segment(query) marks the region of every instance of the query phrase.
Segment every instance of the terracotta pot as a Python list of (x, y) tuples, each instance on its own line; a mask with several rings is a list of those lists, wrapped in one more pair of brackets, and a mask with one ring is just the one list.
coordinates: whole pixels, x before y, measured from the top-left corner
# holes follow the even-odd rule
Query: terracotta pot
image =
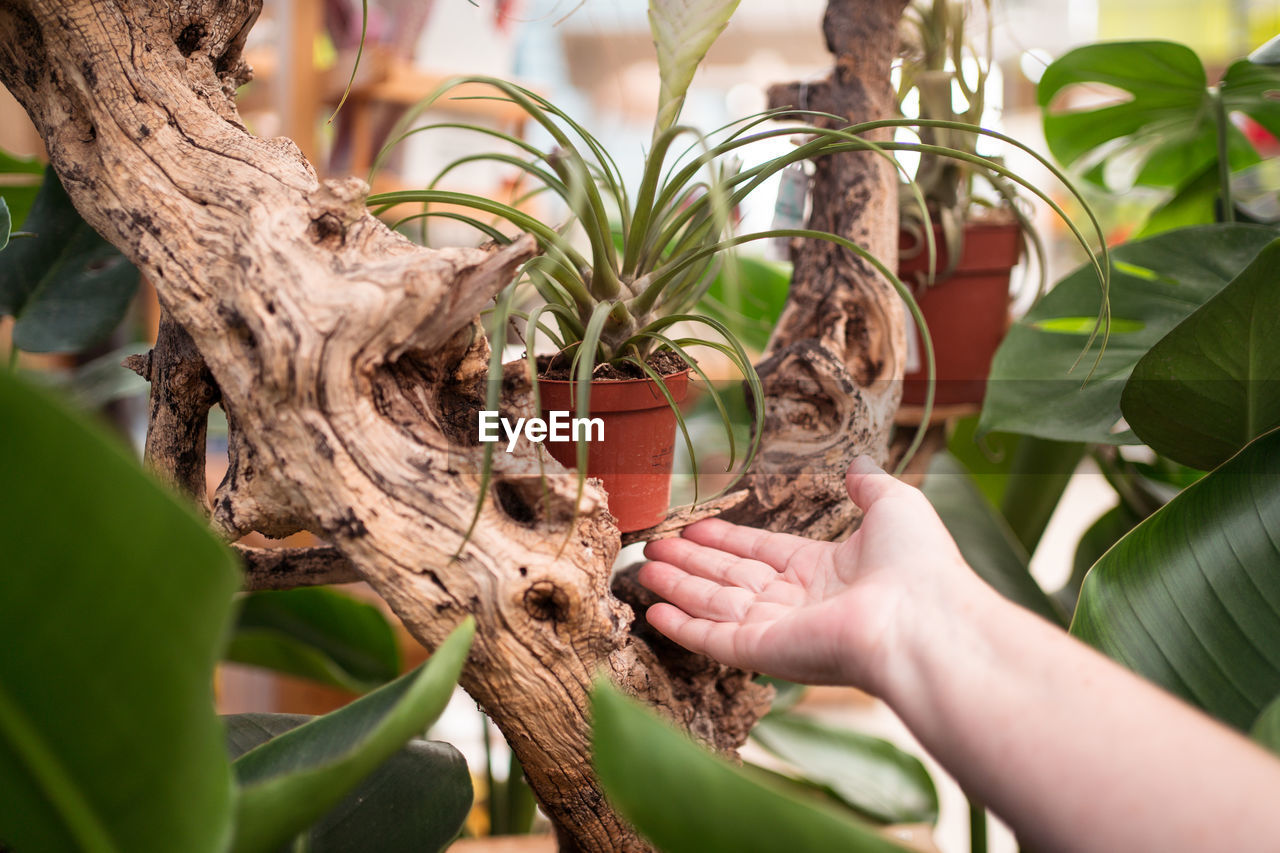
[[(641, 530), (659, 523), (667, 514), (676, 429), (675, 415), (656, 383), (649, 379), (593, 381), (590, 399), (591, 417), (603, 420), (603, 440), (588, 442), (587, 476), (600, 478), (609, 496), (609, 508), (622, 532)], [(567, 410), (573, 418), (575, 409), (572, 381), (539, 378), (539, 393), (543, 412)], [(552, 457), (570, 469), (577, 467), (576, 444), (572, 441), (554, 442), (547, 440), (546, 446)], [(664, 377), (664, 384), (677, 404), (686, 398), (689, 387), (689, 369)]]
[[(1012, 223), (970, 224), (965, 227), (962, 257), (956, 269), (946, 278), (928, 287), (916, 286), (916, 297), (929, 328), (935, 352), (937, 375), (935, 405), (981, 404), (992, 359), (1009, 326), (1010, 274), (1020, 255), (1019, 225)], [(909, 363), (905, 378), (903, 405), (923, 405), (927, 384), (923, 344), (908, 315)], [(922, 249), (917, 255), (899, 260), (899, 275), (909, 286), (923, 281), (928, 269), (927, 253)], [(949, 262), (940, 227), (934, 226), (937, 255), (936, 270), (945, 270)], [(905, 233), (900, 236), (900, 250), (914, 249), (914, 237)]]

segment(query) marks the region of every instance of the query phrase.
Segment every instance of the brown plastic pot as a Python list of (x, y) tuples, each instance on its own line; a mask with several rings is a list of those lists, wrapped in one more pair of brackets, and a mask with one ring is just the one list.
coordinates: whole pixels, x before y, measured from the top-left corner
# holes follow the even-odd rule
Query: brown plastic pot
[[(1017, 222), (966, 224), (961, 260), (950, 276), (928, 287), (916, 286), (916, 297), (929, 328), (934, 348), (937, 374), (935, 405), (981, 404), (993, 356), (1009, 327), (1010, 273), (1018, 260), (1021, 247)], [(919, 331), (909, 326), (907, 334), (916, 336), (910, 344), (917, 363), (908, 365), (902, 404), (923, 405), (927, 387), (927, 367)], [(927, 251), (922, 250), (907, 259), (900, 256), (899, 275), (909, 286), (924, 279), (928, 269)], [(940, 228), (935, 224), (936, 270), (945, 270), (949, 261)], [(915, 249), (913, 236), (903, 233), (900, 238), (900, 251)]]
[[(661, 522), (668, 510), (676, 427), (676, 416), (655, 382), (649, 379), (593, 381), (590, 396), (590, 416), (603, 420), (603, 440), (588, 442), (587, 476), (601, 478), (609, 497), (609, 508), (622, 532), (641, 530)], [(573, 381), (538, 378), (542, 412), (567, 411), (573, 417), (576, 411)], [(570, 469), (577, 466), (576, 445), (574, 441), (553, 442), (549, 440), (545, 444), (552, 457)], [(686, 397), (689, 387), (688, 369), (664, 377), (664, 384), (677, 405)]]

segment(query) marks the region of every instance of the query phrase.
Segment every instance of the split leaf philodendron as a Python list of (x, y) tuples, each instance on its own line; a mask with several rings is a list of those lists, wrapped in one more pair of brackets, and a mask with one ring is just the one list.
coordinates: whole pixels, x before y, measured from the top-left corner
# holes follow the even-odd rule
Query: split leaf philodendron
[[(1226, 222), (1234, 218), (1230, 173), (1258, 163), (1261, 157), (1251, 141), (1231, 119), (1232, 113), (1243, 113), (1273, 134), (1280, 132), (1280, 103), (1273, 94), (1280, 85), (1280, 67), (1269, 65), (1266, 52), (1232, 63), (1213, 86), (1203, 64), (1191, 48), (1174, 42), (1148, 40), (1089, 44), (1069, 51), (1046, 68), (1038, 84), (1037, 99), (1044, 111), (1044, 135), (1052, 154), (1063, 164), (1078, 167), (1088, 180), (1117, 192), (1128, 190), (1127, 183), (1167, 192), (1163, 205), (1151, 214), (1139, 236), (1146, 236), (1175, 227), (1215, 221), (1215, 204)], [(1125, 97), (1082, 109), (1070, 108), (1069, 93), (1072, 88), (1100, 84), (1122, 90)], [(1133, 172), (1128, 182), (1120, 176)]]

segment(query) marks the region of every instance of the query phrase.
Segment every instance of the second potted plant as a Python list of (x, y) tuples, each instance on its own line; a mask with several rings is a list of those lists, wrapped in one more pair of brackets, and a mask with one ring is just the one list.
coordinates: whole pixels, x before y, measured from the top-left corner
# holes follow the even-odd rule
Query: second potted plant
[[(925, 201), (927, 219), (913, 193), (902, 193), (899, 275), (913, 287), (932, 336), (937, 362), (936, 402), (941, 405), (977, 404), (982, 401), (992, 358), (1009, 325), (1011, 271), (1019, 261), (1027, 234), (1040, 253), (1030, 224), (1015, 206), (1012, 185), (988, 171), (980, 172), (996, 193), (997, 203), (983, 205), (974, 198), (975, 170), (969, 161), (925, 152), (921, 156), (914, 183)], [(986, 105), (985, 91), (991, 72), (991, 35), (988, 5), (985, 48), (977, 50), (966, 41), (965, 29), (973, 11), (966, 0), (919, 0), (904, 14), (903, 61), (898, 97), (900, 109), (912, 100), (919, 119), (945, 123), (919, 128), (920, 139), (925, 146), (939, 145), (975, 155), (978, 136), (960, 127), (980, 125)], [(928, 382), (917, 330), (905, 379), (904, 404), (923, 405)]]

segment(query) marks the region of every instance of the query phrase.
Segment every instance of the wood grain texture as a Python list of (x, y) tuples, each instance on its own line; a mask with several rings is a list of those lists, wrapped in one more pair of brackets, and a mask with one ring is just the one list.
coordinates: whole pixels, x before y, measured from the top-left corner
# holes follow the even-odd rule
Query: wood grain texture
[[(758, 367), (767, 395), (760, 457), (748, 480), (752, 499), (725, 514), (729, 520), (832, 540), (849, 535), (860, 517), (845, 493), (844, 474), (855, 455), (868, 454), (885, 464), (907, 353), (903, 305), (890, 284), (868, 264), (829, 242), (797, 239), (791, 244), (794, 273), (786, 307), (774, 332), (765, 361)], [(896, 29), (907, 0), (830, 0), (822, 23), (827, 45), (835, 58), (834, 68), (823, 80), (774, 86), (768, 93), (769, 107), (826, 111), (853, 123), (894, 116), (897, 110), (888, 74), (897, 46)], [(864, 247), (891, 269), (897, 269), (897, 178), (890, 164), (870, 153), (845, 153), (817, 159), (811, 189), (810, 228), (841, 235)], [(866, 135), (871, 140), (888, 140), (889, 131)]]

